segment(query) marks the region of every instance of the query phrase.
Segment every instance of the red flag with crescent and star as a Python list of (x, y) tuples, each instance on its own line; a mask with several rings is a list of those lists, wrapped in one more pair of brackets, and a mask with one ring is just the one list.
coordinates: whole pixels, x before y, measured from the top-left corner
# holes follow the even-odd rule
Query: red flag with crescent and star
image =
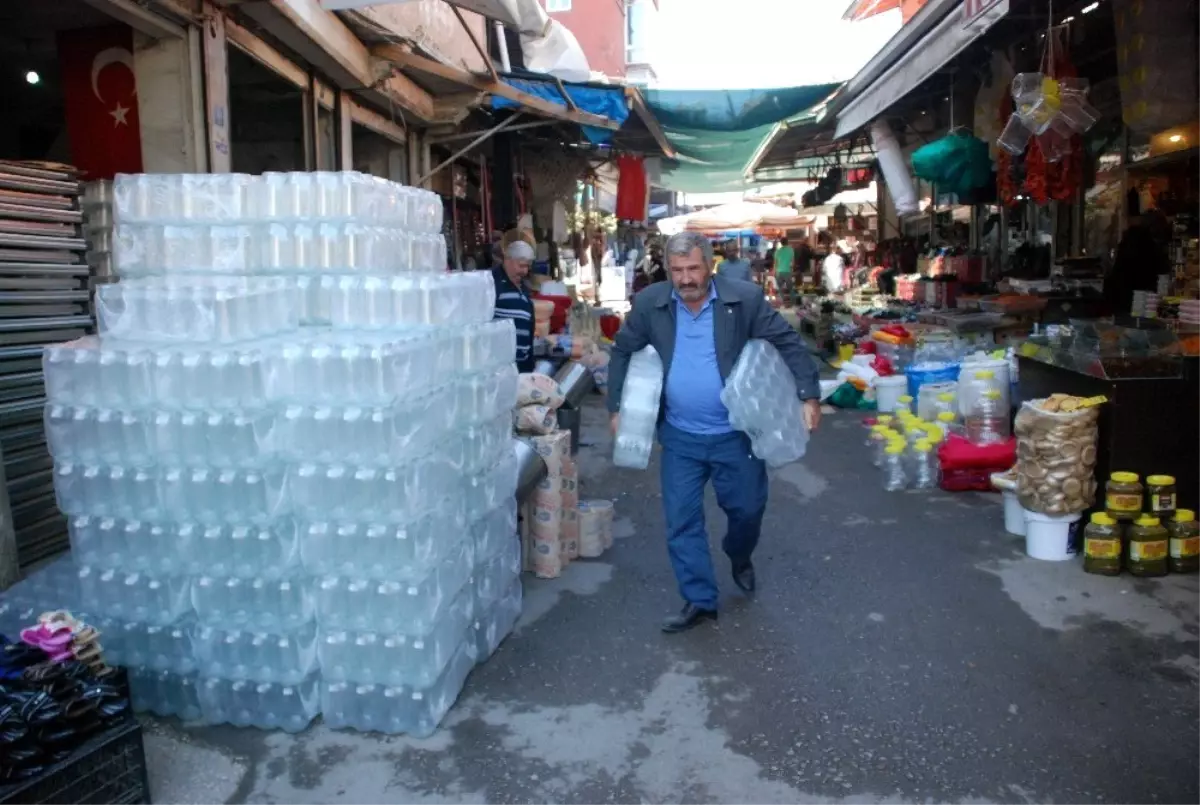
[(57, 43), (66, 120), (73, 164), (83, 172), (86, 179), (110, 179), (117, 173), (137, 173), (143, 170), (141, 141), (132, 50), (133, 40), (132, 28), (122, 25), (58, 32)]

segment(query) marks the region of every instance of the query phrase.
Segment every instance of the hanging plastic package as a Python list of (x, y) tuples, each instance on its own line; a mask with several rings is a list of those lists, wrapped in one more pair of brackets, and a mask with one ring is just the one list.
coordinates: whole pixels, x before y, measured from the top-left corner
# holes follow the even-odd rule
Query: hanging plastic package
[(870, 129), (873, 146), (876, 152), (880, 167), (898, 216), (916, 213), (919, 209), (916, 192), (900, 146), (886, 120), (881, 118), (873, 122)]

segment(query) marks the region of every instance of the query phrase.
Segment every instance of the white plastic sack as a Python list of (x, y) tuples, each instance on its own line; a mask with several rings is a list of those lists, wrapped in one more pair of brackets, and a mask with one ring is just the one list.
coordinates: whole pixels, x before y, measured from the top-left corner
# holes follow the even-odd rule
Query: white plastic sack
[(549, 74), (564, 81), (585, 82), (590, 80), (591, 72), (586, 56), (573, 33), (556, 20), (551, 19), (544, 36), (529, 35), (522, 32), (520, 37), (526, 68), (534, 72)]
[(721, 393), (721, 399), (728, 410), (731, 426), (749, 435), (754, 454), (772, 467), (779, 467), (798, 460), (804, 456), (809, 436), (803, 417), (802, 407), (792, 373), (774, 347), (767, 341), (755, 339), (746, 343)]
[(881, 170), (898, 215), (906, 215), (918, 212), (919, 207), (913, 181), (899, 144), (885, 119), (881, 118), (874, 121), (870, 128), (873, 146), (876, 152)]

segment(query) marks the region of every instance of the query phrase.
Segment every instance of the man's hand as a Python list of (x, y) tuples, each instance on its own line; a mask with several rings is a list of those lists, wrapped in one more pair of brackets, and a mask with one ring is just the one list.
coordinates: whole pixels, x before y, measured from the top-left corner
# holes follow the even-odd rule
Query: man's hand
[(611, 414), (610, 423), (611, 434), (615, 437), (619, 428), (620, 416), (619, 412)]
[(821, 420), (821, 404), (819, 399), (810, 399), (803, 402), (803, 418), (806, 426), (810, 433), (817, 431)]

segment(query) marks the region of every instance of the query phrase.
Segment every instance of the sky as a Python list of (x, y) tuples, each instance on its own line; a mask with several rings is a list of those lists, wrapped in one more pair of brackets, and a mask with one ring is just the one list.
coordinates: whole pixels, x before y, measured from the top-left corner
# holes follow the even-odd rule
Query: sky
[(652, 46), (652, 64), (658, 76), (657, 87), (666, 89), (751, 88), (785, 87), (848, 80), (900, 27), (899, 10), (856, 23), (841, 21), (850, 0), (660, 0), (660, 10)]

